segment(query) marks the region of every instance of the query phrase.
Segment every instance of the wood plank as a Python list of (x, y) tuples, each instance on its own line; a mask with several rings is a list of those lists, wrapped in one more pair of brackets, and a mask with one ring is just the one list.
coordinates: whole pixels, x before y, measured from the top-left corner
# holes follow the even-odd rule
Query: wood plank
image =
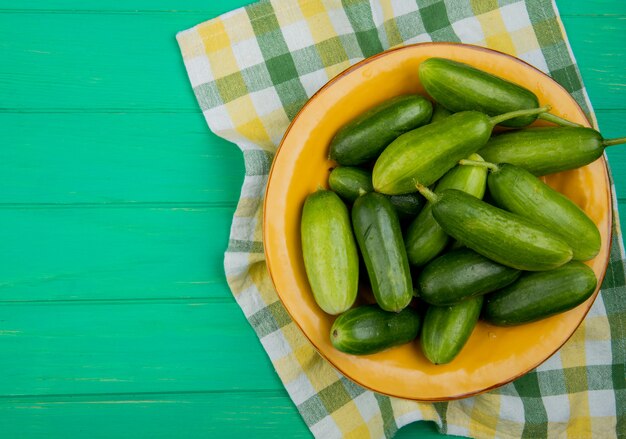
[(187, 203), (226, 203), (233, 206), (238, 198), (244, 174), (243, 157), (237, 146), (213, 134), (208, 128), (202, 114), (198, 113), (72, 113), (56, 114), (0, 113), (0, 129), (5, 147), (0, 152), (0, 173), (3, 179), (3, 189), (0, 193), (0, 203), (139, 203), (162, 202)]
[(2, 0), (0, 4), (0, 12), (10, 12), (33, 11), (47, 13), (70, 12), (78, 12), (82, 13), (89, 12), (100, 14), (104, 12), (109, 13), (137, 13), (141, 14), (150, 13), (204, 13), (208, 19), (254, 2), (250, 0), (223, 0), (219, 2), (209, 2), (202, 0), (186, 0), (175, 2), (168, 0), (135, 0), (119, 2), (103, 2), (99, 0), (56, 0), (52, 1), (40, 0), (25, 0), (18, 3)]
[(100, 208), (96, 206), (68, 206), (48, 207), (26, 206), (11, 206), (0, 210), (0, 242), (2, 242), (3, 262), (0, 266), (0, 301), (13, 301), (78, 300), (180, 298), (230, 298), (223, 269), (223, 253), (227, 247), (229, 230), (234, 208), (148, 206)]
[[(23, 0), (18, 3), (6, 1), (0, 2), (0, 11), (21, 11), (26, 10), (49, 11), (53, 13), (59, 11), (92, 11), (97, 14), (103, 11), (125, 13), (132, 12), (136, 13), (153, 12), (204, 12), (208, 18), (216, 16), (251, 2), (246, 0), (242, 0), (215, 2), (208, 2), (204, 0), (186, 0), (173, 3), (169, 0), (134, 0), (121, 3), (111, 2), (103, 3), (99, 0), (57, 0), (53, 1), (33, 0)], [(591, 3), (587, 0), (556, 0), (561, 15), (609, 15), (626, 14), (626, 3), (618, 0), (595, 0)]]
[(0, 84), (1, 108), (18, 109), (75, 110), (84, 108), (142, 110), (166, 109), (170, 110), (181, 109), (197, 111), (198, 107), (187, 78), (175, 38), (175, 34), (206, 19), (206, 14), (122, 14), (113, 16), (96, 14), (46, 14), (36, 13), (0, 14), (0, 58), (12, 61), (0, 63)]
[(626, 17), (563, 17), (563, 22), (574, 54), (580, 69), (582, 77), (592, 103), (596, 109), (624, 109), (626, 100), (626, 71), (624, 67), (626, 63), (626, 45), (622, 43), (626, 34)]
[(0, 308), (0, 344), (3, 353), (0, 357), (0, 368), (3, 378), (0, 382), (0, 396), (36, 395), (206, 391), (219, 392), (241, 389), (252, 390), (274, 390), (283, 388), (259, 341), (236, 303), (208, 301), (154, 301), (133, 303), (115, 301), (90, 303), (75, 302), (4, 304)]
[[(244, 171), (242, 154), (236, 146), (210, 132), (201, 113), (70, 113), (56, 114), (0, 113), (0, 125), (5, 143), (11, 146), (0, 151), (0, 174), (3, 178), (3, 189), (0, 193), (0, 204), (47, 203), (88, 203), (92, 204), (155, 203), (163, 202), (184, 204), (203, 203), (234, 206), (239, 197)], [(626, 110), (599, 110), (597, 115), (602, 133), (608, 138), (624, 135), (623, 122), (626, 118)], [(626, 167), (614, 166), (616, 182), (621, 193), (626, 194)], [(626, 148), (610, 148), (611, 164), (623, 163), (626, 158)]]
[[(0, 302), (83, 301), (165, 299), (208, 299), (231, 300), (231, 294), (226, 284), (223, 269), (223, 254), (227, 246), (232, 210), (227, 208), (181, 207), (112, 207), (108, 209), (64, 206), (55, 208), (51, 207), (22, 206), (0, 210), (0, 240), (3, 244), (3, 262), (0, 266)], [(626, 156), (620, 155), (621, 161), (614, 160), (617, 169), (624, 169)], [(622, 200), (619, 208), (626, 219), (626, 201)], [(623, 184), (617, 190), (619, 195), (626, 198), (626, 189)], [(615, 172), (615, 177), (626, 181), (625, 171)]]
[[(190, 27), (205, 20), (207, 13), (118, 14), (111, 20), (111, 15), (70, 13), (62, 14), (22, 13), (18, 14), (0, 13), (0, 57), (12, 62), (0, 64), (0, 95), (4, 97), (0, 107), (6, 111), (82, 111), (86, 109), (109, 110), (114, 109), (139, 110), (158, 109), (196, 111), (197, 106), (187, 80), (174, 37), (176, 32)], [(596, 108), (609, 109), (623, 108), (626, 100), (626, 90), (623, 86), (623, 65), (626, 48), (616, 36), (626, 33), (626, 21), (615, 17), (570, 17), (565, 24), (567, 29), (586, 29), (583, 33), (571, 32), (572, 44), (580, 62), (584, 80), (591, 85), (590, 92)]]
[(604, 15), (626, 15), (626, 3), (621, 0), (556, 0), (557, 7), (561, 16), (576, 15), (589, 15), (593, 16)]
[[(3, 425), (4, 434), (8, 437), (42, 438), (57, 437), (119, 438), (130, 437), (163, 438), (181, 437), (251, 437), (258, 439), (282, 437), (287, 431), (289, 438), (311, 438), (310, 433), (294, 405), (284, 391), (210, 393), (119, 395), (108, 395), (97, 397), (37, 397), (0, 400), (0, 419), (11, 420)], [(394, 438), (401, 439), (415, 438), (428, 439), (440, 437), (433, 422), (418, 422), (402, 428)]]
[(310, 438), (311, 434), (291, 401), (283, 391), (268, 392), (164, 394), (90, 397), (34, 398), (0, 401), (0, 419), (4, 419), (2, 436), (16, 438), (82, 437), (97, 438), (129, 438), (133, 437), (156, 438), (189, 437), (233, 437), (276, 438), (288, 431), (290, 438)]

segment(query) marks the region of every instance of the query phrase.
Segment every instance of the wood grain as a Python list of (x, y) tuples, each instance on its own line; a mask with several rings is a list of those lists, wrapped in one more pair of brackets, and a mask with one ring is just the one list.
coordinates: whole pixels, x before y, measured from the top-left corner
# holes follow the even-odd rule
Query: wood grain
[[(180, 394), (163, 393), (91, 396), (65, 396), (10, 398), (0, 405), (0, 419), (10, 419), (12, 423), (3, 425), (3, 433), (9, 437), (40, 438), (56, 437), (63, 438), (85, 436), (86, 426), (97, 424), (98, 428), (89, 429), (89, 438), (114, 438), (137, 437), (153, 438), (192, 437), (274, 439), (287, 434), (289, 439), (310, 438), (311, 435), (292, 402), (284, 391), (279, 391), (195, 392)], [(438, 437), (434, 423), (424, 422), (410, 425), (400, 430), (394, 438), (399, 439)]]
[[(3, 59), (10, 59), (11, 63), (0, 63), (0, 109), (15, 111), (83, 111), (90, 109), (113, 111), (197, 111), (197, 106), (186, 77), (174, 36), (177, 31), (190, 27), (206, 19), (206, 13), (119, 14), (67, 13), (50, 14), (34, 13), (0, 14), (0, 37)], [(596, 17), (572, 16), (565, 21), (567, 28), (585, 30), (571, 35), (572, 44), (579, 57), (593, 59), (594, 63), (580, 63), (581, 71), (590, 88), (595, 107), (599, 109), (620, 109), (626, 99), (626, 88), (618, 86), (623, 83), (623, 64), (626, 48), (614, 37), (626, 32), (626, 20), (613, 16), (600, 16)]]
[(88, 395), (113, 393), (216, 392), (247, 390), (278, 390), (282, 386), (254, 333), (237, 304), (232, 299), (226, 302), (206, 300), (186, 301), (160, 300), (129, 302), (111, 301), (95, 303), (71, 302), (2, 304), (0, 311), (2, 350), (16, 355), (0, 355), (0, 369), (4, 378), (0, 382), (0, 396), (52, 395)]
[(228, 245), (228, 232), (234, 208), (222, 208), (156, 205), (150, 206), (112, 206), (105, 208), (97, 204), (93, 206), (49, 206), (27, 205), (0, 209), (0, 239), (4, 256), (0, 265), (0, 302), (67, 300), (81, 301), (121, 299), (125, 300), (170, 298), (175, 299), (217, 298), (233, 300), (225, 281), (222, 256)]
[(210, 132), (201, 113), (53, 113), (0, 113), (0, 124), (3, 128), (2, 137), (6, 147), (0, 150), (0, 171), (4, 184), (4, 190), (0, 192), (0, 204), (13, 203), (86, 203), (95, 204), (130, 203), (199, 203), (234, 206), (238, 198), (244, 171), (242, 154), (236, 146)]

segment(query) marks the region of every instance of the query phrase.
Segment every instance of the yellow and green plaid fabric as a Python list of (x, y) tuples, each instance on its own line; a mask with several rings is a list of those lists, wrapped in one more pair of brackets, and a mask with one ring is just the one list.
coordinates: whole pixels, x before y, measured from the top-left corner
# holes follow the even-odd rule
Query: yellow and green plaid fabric
[(177, 36), (192, 86), (211, 131), (237, 144), (243, 152), (246, 174), (225, 257), (226, 277), (236, 299), (260, 339), (289, 394), (313, 434), (318, 438), (349, 437), (353, 438), (390, 437), (402, 426), (418, 420), (434, 420), (445, 433), (481, 438), (614, 437), (626, 431), (625, 354), (625, 273), (623, 245), (616, 216), (610, 263), (601, 293), (583, 324), (567, 344), (540, 367), (512, 383), (482, 395), (454, 402), (429, 404), (391, 398), (371, 392), (346, 379), (318, 355), (287, 314), (275, 293), (265, 266), (262, 238), (262, 204), (266, 182), (274, 152), (290, 121), (309, 97), (330, 79), (357, 61), (395, 46), (428, 41), (456, 41), (484, 46), (512, 54), (543, 70), (564, 86), (592, 118), (593, 113), (555, 6), (551, 0), (273, 0), (252, 4), (186, 30)]

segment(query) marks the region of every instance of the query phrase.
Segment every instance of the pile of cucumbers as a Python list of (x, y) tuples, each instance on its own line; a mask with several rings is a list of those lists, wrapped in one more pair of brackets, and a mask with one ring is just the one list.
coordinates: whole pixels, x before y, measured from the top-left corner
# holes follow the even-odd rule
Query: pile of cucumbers
[[(448, 59), (430, 58), (420, 64), (418, 77), (432, 101), (420, 95), (401, 95), (370, 109), (340, 129), (330, 143), (330, 158), (338, 164), (329, 175), (330, 190), (321, 189), (307, 196), (300, 221), (304, 267), (316, 302), (327, 314), (338, 315), (329, 333), (334, 348), (355, 355), (371, 354), (420, 338), (421, 349), (428, 360), (436, 364), (449, 363), (459, 354), (480, 318), (494, 325), (509, 326), (535, 321), (574, 308), (592, 295), (598, 282), (593, 271), (582, 262), (594, 258), (601, 249), (601, 236), (594, 222), (575, 204), (537, 177), (584, 166), (600, 157), (607, 146), (626, 142), (626, 138), (606, 140), (594, 129), (582, 127), (549, 113), (550, 107), (541, 107), (535, 94), (525, 88), (465, 64)], [(525, 128), (538, 118), (556, 123), (555, 127)], [(357, 299), (359, 288), (373, 292), (373, 300)], [(491, 136), (496, 124), (513, 129)]]

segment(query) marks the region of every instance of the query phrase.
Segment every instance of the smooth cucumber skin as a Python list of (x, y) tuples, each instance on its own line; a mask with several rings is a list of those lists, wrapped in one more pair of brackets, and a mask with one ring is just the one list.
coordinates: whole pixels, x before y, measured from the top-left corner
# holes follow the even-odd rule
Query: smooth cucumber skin
[(452, 112), (440, 104), (435, 104), (433, 108), (433, 113), (431, 119), (431, 123), (442, 119), (447, 117), (452, 114)]
[(424, 198), (418, 193), (410, 193), (412, 194), (395, 195), (387, 196), (396, 211), (400, 219), (414, 218), (423, 208), (426, 202)]
[(488, 116), (482, 113), (473, 111), (468, 111), (453, 114), (443, 119), (421, 127), (402, 135), (392, 142), (382, 153), (374, 165), (373, 174), (373, 186), (377, 192), (393, 195), (416, 192), (416, 183), (428, 186), (440, 179), (445, 173), (451, 169), (462, 159), (482, 148), (488, 140), (493, 126)]
[(508, 164), (501, 164), (498, 171), (491, 172), (488, 178), (488, 186), (491, 195), (499, 207), (527, 218), (544, 226), (564, 240), (573, 249), (573, 260), (590, 260), (599, 253), (601, 245), (601, 235), (594, 222), (575, 204), (565, 196), (553, 189), (531, 173), (520, 167)]
[(541, 127), (508, 132), (495, 136), (478, 152), (486, 161), (496, 163), (507, 163), (522, 167), (535, 175), (540, 176), (572, 169), (587, 165), (602, 156), (604, 149), (602, 136), (596, 131), (590, 128), (576, 127)]
[[(463, 63), (443, 58), (430, 58), (420, 64), (419, 71), (420, 81), (428, 93), (434, 100), (453, 112), (472, 110), (479, 111), (492, 116), (522, 109), (530, 109), (539, 107), (539, 101), (535, 94), (523, 87)], [(513, 118), (500, 124), (504, 126), (515, 127), (522, 127), (530, 124), (536, 120), (537, 115)]]
[(409, 303), (413, 294), (412, 281), (398, 217), (390, 201), (383, 195), (371, 192), (360, 197), (355, 202), (352, 209), (352, 221), (356, 238), (364, 260), (374, 296), (378, 304), (383, 310), (397, 312), (405, 308)]
[[(427, 202), (425, 206), (408, 228), (405, 237), (405, 243), (410, 265), (421, 266), (429, 262), (444, 250), (451, 239), (439, 225), (432, 215), (432, 203)], [(456, 166), (440, 179), (436, 186), (435, 193), (439, 193), (446, 189), (458, 189), (482, 199), (485, 193), (487, 177), (487, 169), (479, 166)], [(477, 161), (483, 161), (479, 154), (472, 154), (467, 158)]]
[(320, 308), (328, 314), (334, 315), (344, 312), (352, 306), (357, 296), (358, 285), (359, 261), (356, 244), (350, 222), (348, 211), (342, 200), (332, 191), (320, 190), (306, 197), (301, 220), (301, 235), (304, 264), (308, 279), (316, 302)]
[(434, 260), (424, 267), (417, 281), (421, 299), (433, 305), (442, 306), (455, 304), (467, 298), (487, 294), (510, 284), (520, 276), (521, 271), (497, 263), (469, 249), (464, 248), (446, 253)]
[(422, 96), (416, 95), (402, 95), (389, 100), (367, 111), (351, 121), (339, 130), (331, 141), (329, 155), (331, 159), (343, 165), (359, 165), (375, 159), (389, 143), (402, 134), (419, 126), (429, 122), (432, 114), (432, 104)]
[[(372, 176), (371, 172), (361, 168), (345, 166), (340, 166), (332, 170), (329, 176), (329, 187), (343, 199), (352, 204), (359, 196), (369, 192), (373, 192), (372, 180)], [(401, 219), (403, 219), (416, 216), (425, 204), (425, 199), (418, 193), (388, 196), (388, 197)]]
[(552, 271), (525, 273), (513, 284), (487, 296), (483, 314), (486, 321), (498, 326), (509, 326), (531, 322), (574, 308), (589, 298), (593, 293), (597, 285), (597, 280), (592, 269), (578, 261), (572, 261)]
[(446, 233), (460, 241), (467, 247), (498, 263), (521, 270), (532, 271), (552, 270), (571, 260), (573, 253), (571, 248), (561, 239), (543, 227), (521, 216), (505, 211), (458, 190), (449, 189), (442, 192), (433, 207), (433, 216)]
[(372, 179), (371, 172), (361, 168), (344, 166), (340, 166), (333, 169), (329, 176), (329, 187), (347, 202), (352, 203), (362, 194), (373, 191)]
[(445, 364), (451, 362), (460, 352), (473, 332), (479, 318), (483, 302), (483, 296), (476, 296), (450, 306), (429, 306), (424, 317), (420, 339), (422, 350), (427, 359), (435, 364)]
[(397, 313), (384, 311), (376, 305), (366, 305), (348, 310), (339, 316), (332, 325), (330, 335), (331, 342), (335, 348), (342, 352), (357, 355), (364, 355), (379, 352), (389, 348), (407, 343), (415, 339), (419, 332), (421, 321), (419, 314), (411, 308), (407, 308)]

